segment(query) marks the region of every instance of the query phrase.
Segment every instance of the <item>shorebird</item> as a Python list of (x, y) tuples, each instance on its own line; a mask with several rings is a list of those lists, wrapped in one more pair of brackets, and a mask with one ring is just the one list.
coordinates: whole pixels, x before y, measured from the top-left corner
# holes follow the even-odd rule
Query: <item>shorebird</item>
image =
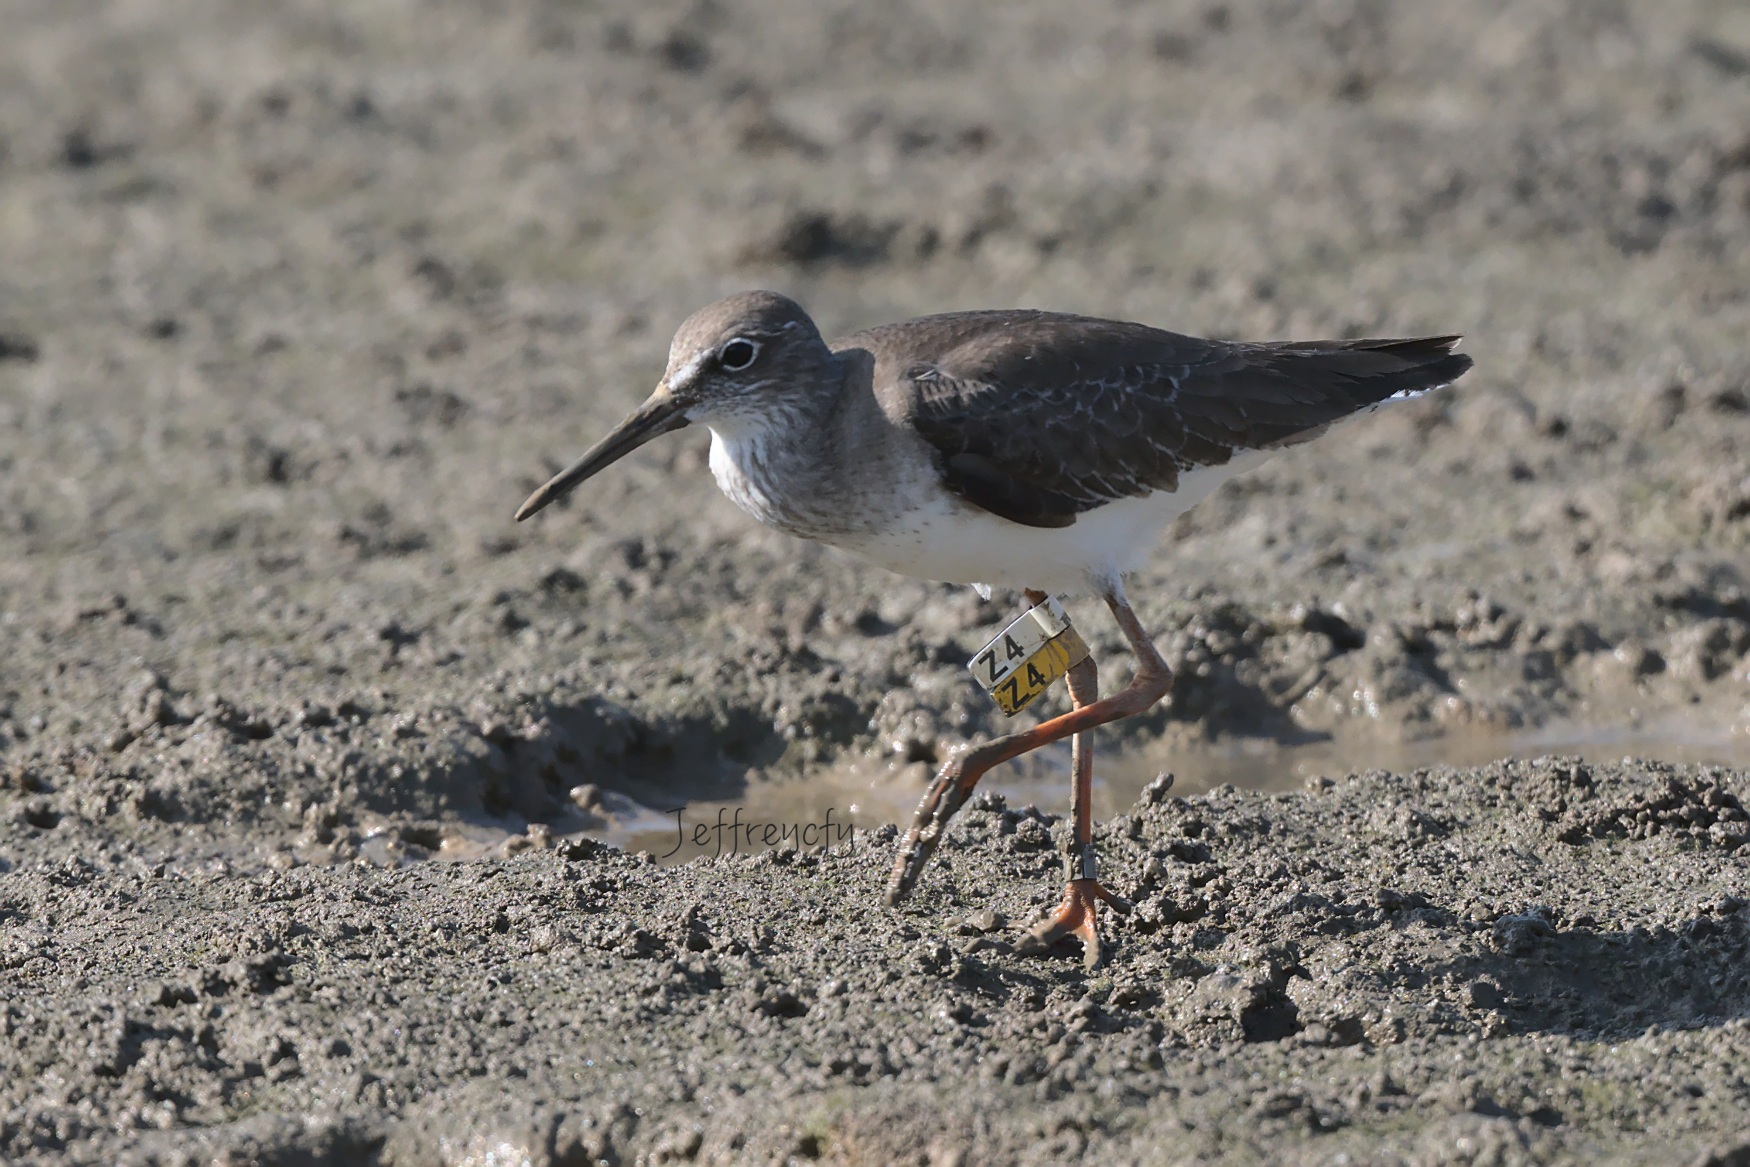
[(1471, 358), (1451, 351), (1460, 337), (1252, 343), (1198, 339), (1138, 324), (1034, 310), (960, 311), (883, 325), (827, 343), (802, 307), (779, 293), (749, 291), (707, 306), (682, 323), (670, 346), (666, 372), (646, 401), (578, 460), (535, 491), (516, 512), (520, 522), (651, 439), (697, 422), (711, 429), (709, 466), (723, 493), (763, 524), (847, 551), (897, 573), (949, 583), (1020, 588), (1041, 612), (1051, 592), (1092, 592), (1105, 601), (1139, 663), (1124, 690), (1100, 699), (1093, 658), (1063, 659), (1073, 709), (1033, 727), (954, 751), (927, 790), (899, 850), (885, 896), (891, 906), (908, 896), (954, 815), (989, 769), (1049, 743), (1072, 738), (1072, 836), (1066, 848), (1067, 885), (1061, 905), (1027, 935), (1022, 950), (1041, 951), (1078, 936), (1090, 968), (1102, 959), (1098, 906), (1129, 907), (1098, 880), (1092, 839), (1090, 730), (1146, 710), (1167, 695), (1174, 675), (1125, 598), (1123, 575), (1141, 563), (1164, 527), (1233, 476), (1363, 410), (1445, 386), (1470, 368)]

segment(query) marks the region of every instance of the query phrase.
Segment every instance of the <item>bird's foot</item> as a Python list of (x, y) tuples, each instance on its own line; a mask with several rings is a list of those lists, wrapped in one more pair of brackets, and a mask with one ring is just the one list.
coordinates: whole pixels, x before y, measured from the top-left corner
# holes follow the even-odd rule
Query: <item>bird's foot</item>
[(1091, 971), (1102, 963), (1105, 953), (1098, 926), (1098, 907), (1103, 902), (1120, 915), (1128, 915), (1133, 905), (1106, 888), (1095, 878), (1076, 878), (1068, 881), (1064, 898), (1057, 910), (1033, 928), (1017, 947), (1018, 952), (1024, 954), (1042, 954), (1051, 950), (1059, 941), (1075, 936), (1082, 941), (1085, 967)]
[(976, 770), (968, 781), (967, 756), (963, 755), (946, 762), (919, 803), (912, 825), (902, 840), (887, 886), (885, 900), (889, 907), (896, 906), (909, 896), (924, 868), (942, 840), (949, 821), (964, 803), (982, 770)]

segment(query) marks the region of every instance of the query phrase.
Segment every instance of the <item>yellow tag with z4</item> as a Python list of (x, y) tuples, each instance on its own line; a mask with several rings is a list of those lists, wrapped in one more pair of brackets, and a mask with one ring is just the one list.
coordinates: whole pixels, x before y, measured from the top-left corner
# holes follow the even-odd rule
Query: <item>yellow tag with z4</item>
[(968, 668), (1007, 716), (1016, 714), (1089, 655), (1089, 649), (1072, 626), (1059, 600), (1049, 597), (1012, 622), (968, 663)]

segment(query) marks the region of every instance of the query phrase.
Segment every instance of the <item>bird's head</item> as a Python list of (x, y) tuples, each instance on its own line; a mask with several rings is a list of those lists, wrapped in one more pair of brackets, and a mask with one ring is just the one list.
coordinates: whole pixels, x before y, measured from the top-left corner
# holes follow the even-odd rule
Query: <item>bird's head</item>
[(783, 407), (786, 391), (816, 383), (836, 360), (806, 312), (791, 299), (775, 293), (758, 291), (739, 294), (701, 309), (683, 322), (672, 341), (665, 375), (645, 402), (578, 460), (535, 491), (516, 512), (517, 521), (524, 520), (620, 458), (658, 436), (696, 422), (716, 426), (733, 426), (741, 419), (755, 419)]

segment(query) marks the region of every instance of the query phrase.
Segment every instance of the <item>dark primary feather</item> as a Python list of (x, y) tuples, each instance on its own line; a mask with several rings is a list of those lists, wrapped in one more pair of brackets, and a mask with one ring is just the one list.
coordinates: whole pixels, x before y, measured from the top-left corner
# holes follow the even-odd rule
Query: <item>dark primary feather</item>
[[(1396, 395), (1417, 393), (1450, 382), (1471, 367), (1470, 357), (1450, 352), (1459, 337), (1245, 344), (1200, 340), (1140, 325), (1041, 312), (1001, 311), (950, 314), (873, 330), (912, 390), (911, 419), (917, 432), (941, 453), (946, 486), (969, 502), (1017, 523), (1045, 527), (1070, 525), (1080, 513), (1114, 500), (1176, 488), (1181, 475), (1193, 468), (1225, 464), (1236, 451), (1279, 447), (1312, 438), (1332, 423)], [(856, 346), (857, 336), (834, 347)]]

